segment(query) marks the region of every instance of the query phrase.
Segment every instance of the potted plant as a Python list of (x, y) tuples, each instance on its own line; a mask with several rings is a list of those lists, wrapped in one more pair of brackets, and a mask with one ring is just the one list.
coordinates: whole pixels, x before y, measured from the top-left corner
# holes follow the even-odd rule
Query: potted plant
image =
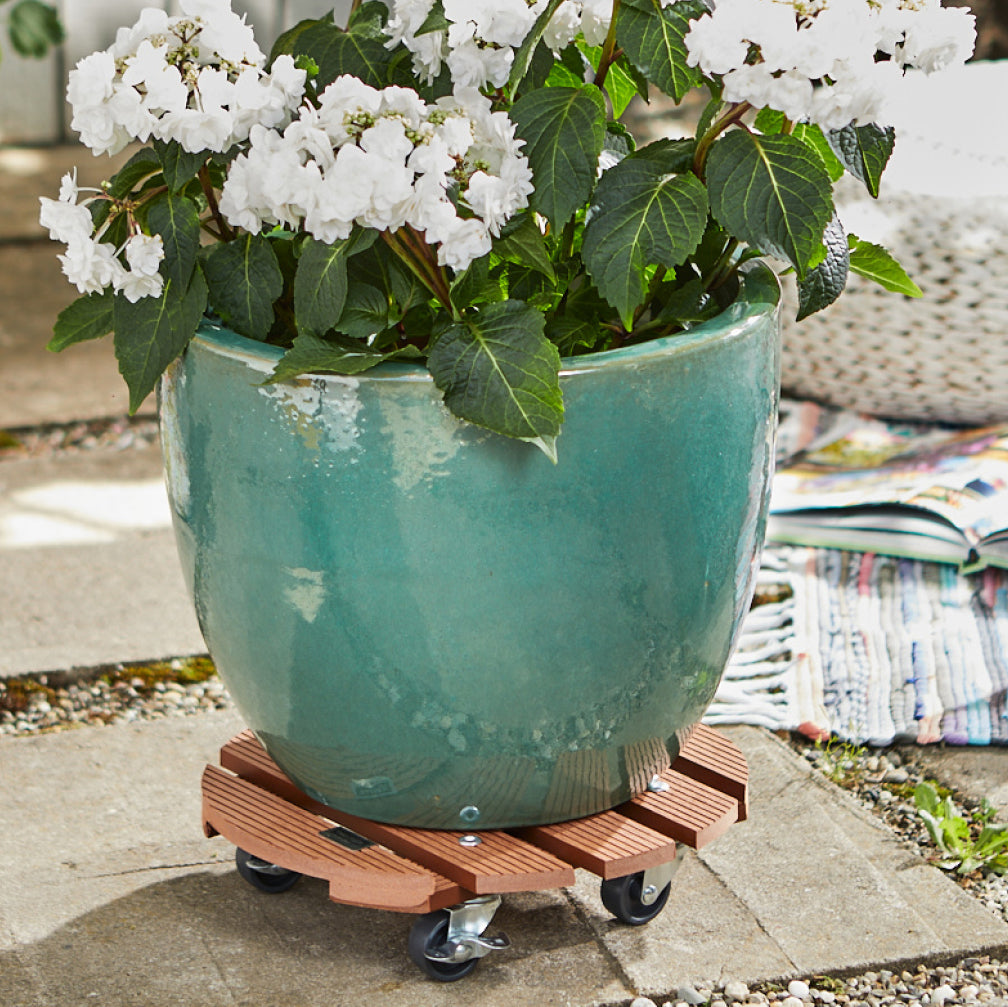
[[(111, 333), (134, 410), (161, 380), (163, 447), (180, 551), (208, 646), (242, 713), (279, 765), (309, 794), (367, 818), (438, 827), (487, 827), (566, 819), (615, 805), (648, 784), (710, 701), (749, 601), (765, 516), (778, 378), (778, 283), (758, 257), (770, 255), (796, 274), (803, 316), (834, 301), (852, 269), (908, 295), (915, 287), (886, 251), (846, 233), (833, 211), (832, 184), (848, 171), (874, 192), (894, 142), (883, 104), (911, 66), (931, 72), (965, 58), (973, 38), (971, 15), (916, 0), (675, 0), (397, 0), (354, 4), (345, 28), (330, 18), (302, 21), (279, 37), (267, 59), (227, 0), (183, 0), (181, 17), (150, 9), (106, 51), (84, 58), (69, 77), (74, 126), (95, 154), (147, 143), (99, 192), (81, 193), (68, 175), (57, 200), (43, 199), (42, 220), (66, 247), (63, 269), (84, 295), (58, 317), (52, 348)], [(620, 120), (632, 98), (655, 88), (678, 101), (698, 87), (710, 96), (693, 137), (637, 145)]]

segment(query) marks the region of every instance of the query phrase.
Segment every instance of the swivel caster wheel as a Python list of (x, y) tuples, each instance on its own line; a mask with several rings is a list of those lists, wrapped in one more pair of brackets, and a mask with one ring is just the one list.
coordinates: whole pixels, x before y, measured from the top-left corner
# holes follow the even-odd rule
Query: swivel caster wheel
[(671, 889), (671, 880), (659, 889), (654, 883), (645, 882), (645, 872), (641, 871), (634, 874), (602, 881), (600, 894), (604, 907), (615, 917), (623, 923), (633, 926), (640, 926), (648, 923), (659, 915), (667, 903)]
[(236, 848), (235, 858), (238, 872), (244, 880), (259, 890), (271, 894), (277, 894), (288, 891), (302, 876), (301, 874), (256, 858), (241, 848)]
[(481, 958), (493, 951), (508, 948), (511, 944), (506, 936), (487, 937), (483, 935), (501, 901), (499, 894), (478, 897), (445, 910), (430, 912), (419, 917), (412, 926), (408, 943), (408, 952), (411, 959), (428, 977), (441, 982), (451, 982), (459, 980), (472, 972)]
[(408, 953), (410, 958), (427, 976), (440, 982), (451, 982), (459, 980), (470, 974), (479, 963), (479, 958), (474, 957), (462, 962), (457, 962), (428, 957), (429, 954), (437, 954), (447, 946), (450, 920), (450, 913), (444, 909), (422, 915), (414, 923), (410, 931), (408, 943)]

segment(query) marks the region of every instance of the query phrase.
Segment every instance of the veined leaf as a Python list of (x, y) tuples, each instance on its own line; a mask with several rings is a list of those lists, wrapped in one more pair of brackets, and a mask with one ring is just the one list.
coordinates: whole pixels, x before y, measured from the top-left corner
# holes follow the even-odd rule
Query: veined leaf
[(356, 251), (362, 251), (372, 243), (376, 234), (355, 229), (348, 238), (328, 244), (309, 237), (302, 249), (294, 282), (295, 318), (299, 333), (320, 336), (335, 327), (341, 315), (347, 297), (347, 259)]
[(50, 351), (59, 352), (73, 344), (105, 336), (113, 330), (113, 316), (114, 296), (110, 288), (80, 297), (59, 313), (54, 329), (54, 334), (47, 346)]
[(796, 320), (800, 320), (832, 304), (845, 289), (850, 265), (850, 254), (846, 235), (838, 217), (834, 215), (824, 232), (824, 242), (826, 253), (823, 261), (810, 270), (804, 279), (798, 282), (799, 305)]
[(884, 247), (860, 239), (851, 233), (848, 237), (850, 253), (850, 270), (881, 285), (884, 289), (911, 297), (921, 297), (924, 293), (907, 274), (903, 268)]
[(280, 39), (274, 47), (272, 58), (283, 53), (307, 55), (314, 59), (320, 70), (315, 84), (320, 91), (340, 75), (350, 74), (359, 78), (367, 84), (380, 88), (385, 85), (391, 54), (379, 38), (374, 38), (364, 31), (344, 31), (329, 20), (324, 19), (307, 23), (302, 22)]
[[(627, 69), (632, 65), (623, 57), (610, 65), (607, 71), (603, 88), (608, 95), (612, 106), (613, 119), (619, 119), (632, 99), (638, 95), (646, 99), (647, 95), (646, 85), (642, 94), (640, 88), (640, 81)], [(578, 42), (577, 47), (584, 55), (589, 64), (596, 72), (599, 68), (602, 51), (602, 46), (589, 46), (583, 42)]]
[(163, 275), (175, 281), (176, 288), (187, 287), (195, 265), (200, 242), (200, 231), (199, 218), (195, 205), (188, 199), (165, 192), (150, 203), (147, 220), (149, 228), (162, 237), (165, 258), (161, 268)]
[(706, 175), (713, 217), (729, 231), (756, 248), (791, 262), (800, 278), (804, 277), (810, 264), (821, 249), (824, 230), (833, 214), (832, 185), (821, 158), (801, 141), (787, 135), (767, 136), (735, 129), (712, 144), (707, 160)]
[(342, 337), (323, 339), (313, 335), (298, 335), (290, 348), (278, 362), (266, 383), (288, 380), (306, 373), (332, 373), (344, 375), (352, 375), (362, 373), (389, 359), (400, 358), (414, 358), (422, 356), (414, 345), (388, 352), (374, 352), (358, 340)]
[(508, 95), (513, 99), (522, 81), (528, 72), (533, 60), (535, 53), (549, 22), (564, 0), (549, 0), (546, 6), (540, 13), (533, 25), (532, 29), (515, 52), (506, 88)]
[(419, 28), (414, 32), (414, 36), (418, 37), (424, 34), (431, 33), (438, 31), (447, 31), (450, 27), (451, 23), (447, 20), (441, 0), (434, 0), (430, 12)]
[(617, 42), (633, 65), (652, 83), (677, 102), (700, 81), (699, 71), (687, 63), (688, 54), (684, 40), (692, 21), (709, 10), (702, 0), (681, 0), (663, 7), (660, 0), (623, 0), (617, 16), (616, 34)]
[(870, 194), (878, 198), (881, 176), (895, 146), (895, 130), (891, 127), (882, 127), (872, 124), (862, 126), (850, 126), (828, 132), (825, 137), (833, 151), (849, 172), (864, 183)]
[[(845, 167), (837, 157), (821, 128), (817, 124), (798, 123), (793, 126), (791, 135), (803, 142), (820, 155), (832, 181), (836, 182), (844, 175)], [(785, 119), (784, 113), (764, 107), (756, 116), (755, 125), (764, 134), (780, 134), (783, 130)]]
[(302, 35), (310, 28), (323, 23), (334, 24), (334, 11), (330, 10), (322, 19), (303, 19), (279, 35), (270, 52), (267, 66), (269, 70), (279, 55), (295, 56), (307, 53), (299, 41)]
[(166, 142), (153, 138), (152, 145), (161, 161), (166, 182), (171, 192), (177, 192), (195, 177), (209, 156), (208, 152), (189, 153), (176, 140)]
[(160, 297), (143, 297), (133, 304), (121, 295), (115, 295), (114, 312), (114, 345), (120, 371), (129, 388), (129, 412), (134, 414), (151, 391), (166, 368), (182, 351), (193, 336), (206, 308), (208, 290), (201, 271), (197, 268), (184, 295), (178, 296), (174, 281), (167, 279)]
[(626, 328), (631, 329), (635, 308), (643, 302), (647, 290), (646, 267), (658, 263), (670, 267), (681, 263), (695, 250), (704, 234), (708, 208), (705, 187), (693, 174), (673, 174), (657, 159), (637, 154), (627, 158), (603, 174), (598, 186), (581, 252), (588, 271), (602, 296), (618, 310)]
[(556, 278), (554, 269), (547, 250), (544, 238), (531, 212), (526, 212), (508, 222), (510, 224), (516, 220), (513, 226), (505, 225), (501, 235), (493, 244), (493, 251), (505, 260), (537, 270), (554, 282)]
[(563, 225), (588, 198), (595, 184), (599, 156), (605, 139), (606, 109), (602, 93), (593, 84), (580, 87), (555, 87), (533, 92), (520, 99), (511, 109), (511, 118), (516, 123), (516, 134), (526, 141), (525, 148), (535, 181), (534, 206), (556, 226)]
[(529, 440), (554, 438), (559, 432), (563, 416), (562, 398), (558, 378), (560, 359), (557, 347), (544, 336), (544, 317), (541, 312), (521, 302), (509, 300), (490, 305), (479, 312), (449, 326), (434, 343), (428, 358), (428, 367), (450, 410), (462, 419), (508, 436)]
[[(109, 184), (109, 194), (118, 199), (123, 199), (133, 191), (138, 183), (162, 172), (162, 162), (156, 151), (149, 147), (143, 147), (126, 162), (112, 178)], [(98, 201), (107, 208), (110, 204), (106, 201)]]
[(389, 17), (389, 7), (380, 0), (367, 0), (351, 12), (347, 25), (347, 30), (362, 37), (369, 37), (384, 42), (386, 38), (383, 32), (383, 28)]
[(236, 240), (214, 246), (207, 255), (204, 264), (211, 305), (224, 321), (239, 333), (258, 340), (266, 340), (274, 321), (273, 303), (283, 291), (283, 277), (271, 242), (265, 236), (246, 234)]

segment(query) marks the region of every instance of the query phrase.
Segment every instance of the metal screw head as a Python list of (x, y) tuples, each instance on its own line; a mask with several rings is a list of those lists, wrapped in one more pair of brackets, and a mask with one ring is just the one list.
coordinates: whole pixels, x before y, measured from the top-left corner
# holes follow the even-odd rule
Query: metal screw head
[(481, 844), (482, 842), (481, 838), (472, 834), (463, 835), (459, 840), (459, 844), (465, 847), (475, 847)]
[(647, 788), (649, 792), (656, 793), (664, 793), (669, 791), (670, 785), (657, 774), (655, 774), (651, 779)]
[(468, 805), (460, 809), (459, 816), (462, 821), (467, 823), (472, 824), (478, 821), (480, 817), (480, 812), (477, 806), (472, 805)]

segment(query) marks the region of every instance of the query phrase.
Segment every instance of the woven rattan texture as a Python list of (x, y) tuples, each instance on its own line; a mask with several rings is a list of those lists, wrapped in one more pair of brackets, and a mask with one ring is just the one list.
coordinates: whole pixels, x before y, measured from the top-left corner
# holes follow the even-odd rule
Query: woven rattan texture
[(886, 238), (882, 241), (924, 291), (923, 299), (912, 299), (886, 292), (875, 284), (852, 275), (843, 298), (829, 308), (798, 323), (794, 321), (796, 300), (793, 282), (785, 285), (783, 385), (787, 393), (884, 417), (979, 425), (1008, 419), (1008, 207), (1005, 200), (940, 197), (898, 192), (873, 201), (845, 190), (839, 206), (844, 221), (869, 213)]

